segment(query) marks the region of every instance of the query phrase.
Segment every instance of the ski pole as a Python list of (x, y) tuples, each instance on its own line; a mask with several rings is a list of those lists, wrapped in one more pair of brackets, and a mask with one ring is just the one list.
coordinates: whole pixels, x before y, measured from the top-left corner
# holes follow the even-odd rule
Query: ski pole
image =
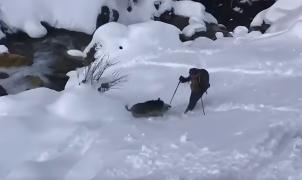
[(202, 98), (201, 96), (202, 107), (203, 109), (203, 113), (205, 116), (204, 105)]
[(181, 81), (179, 81), (175, 90), (169, 104), (171, 105), (173, 99), (179, 86), (180, 82)]

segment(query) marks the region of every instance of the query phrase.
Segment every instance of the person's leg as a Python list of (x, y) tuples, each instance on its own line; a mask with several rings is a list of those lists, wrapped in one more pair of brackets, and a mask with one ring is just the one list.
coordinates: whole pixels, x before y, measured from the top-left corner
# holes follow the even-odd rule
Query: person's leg
[(195, 92), (191, 92), (190, 99), (189, 103), (185, 111), (186, 114), (188, 111), (191, 111), (195, 108), (196, 104), (200, 98), (201, 98), (203, 93)]

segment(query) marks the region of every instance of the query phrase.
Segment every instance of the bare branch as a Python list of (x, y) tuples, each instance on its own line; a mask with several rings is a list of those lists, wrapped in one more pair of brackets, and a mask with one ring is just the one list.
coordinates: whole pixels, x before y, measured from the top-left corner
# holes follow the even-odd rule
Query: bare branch
[[(95, 54), (91, 54), (102, 48), (102, 46), (100, 45), (94, 45), (93, 48), (95, 50), (90, 50), (89, 52), (89, 56), (91, 63), (87, 66), (85, 67), (83, 71), (84, 75), (82, 82), (81, 80), (82, 83), (86, 83), (90, 82), (91, 85), (97, 85), (101, 84), (99, 88), (97, 89), (101, 92), (105, 92), (111, 89), (119, 89), (121, 84), (127, 81), (127, 75), (121, 75), (119, 71), (115, 71), (108, 77), (104, 77), (105, 72), (106, 72), (112, 67), (119, 63), (117, 62), (111, 62), (109, 58), (109, 56), (104, 56), (95, 59)], [(93, 56), (94, 60), (91, 60)]]

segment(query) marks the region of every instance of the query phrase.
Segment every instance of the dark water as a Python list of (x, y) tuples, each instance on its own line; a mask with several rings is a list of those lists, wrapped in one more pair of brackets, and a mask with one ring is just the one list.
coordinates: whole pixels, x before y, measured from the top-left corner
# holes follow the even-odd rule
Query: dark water
[[(263, 10), (267, 9), (268, 8), (273, 5), (276, 1), (277, 0), (265, 0), (253, 1), (249, 1), (249, 3), (244, 3), (243, 4), (241, 0), (195, 0), (193, 1), (200, 2), (206, 7), (206, 11), (213, 15), (217, 20), (219, 23), (224, 25), (229, 31), (233, 31), (234, 28), (238, 26), (244, 26), (249, 27), (250, 24), (256, 15)], [(239, 7), (242, 12), (233, 10), (236, 6), (238, 9)]]
[[(82, 50), (87, 46), (90, 41), (92, 37), (86, 34), (77, 32), (73, 32), (65, 30), (54, 29), (48, 28), (48, 33), (44, 38), (33, 39), (22, 33), (7, 36), (6, 40), (2, 40), (2, 43), (6, 45), (11, 53), (25, 56), (28, 58), (33, 59), (33, 64), (28, 71), (25, 67), (18, 70), (19, 75), (23, 73), (20, 71), (26, 71), (27, 77), (29, 71), (32, 71), (32, 74), (39, 75), (42, 80), (44, 81), (43, 86), (53, 89), (58, 90), (63, 90), (68, 78), (66, 75), (66, 73), (79, 67), (83, 67), (83, 60), (77, 57), (73, 57), (67, 54), (67, 50), (71, 49), (75, 49)], [(27, 86), (18, 87), (18, 82), (22, 81), (22, 77), (18, 76), (21, 80), (16, 82), (13, 92), (16, 92), (32, 88), (30, 86), (26, 87)], [(16, 72), (14, 72), (13, 76)]]

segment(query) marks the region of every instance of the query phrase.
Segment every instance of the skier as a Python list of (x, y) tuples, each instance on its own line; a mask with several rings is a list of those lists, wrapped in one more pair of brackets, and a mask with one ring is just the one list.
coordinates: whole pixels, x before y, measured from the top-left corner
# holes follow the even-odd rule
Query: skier
[(188, 111), (192, 111), (196, 105), (196, 104), (198, 101), (207, 90), (210, 86), (209, 81), (209, 74), (207, 70), (203, 69), (191, 68), (189, 71), (189, 76), (187, 77), (180, 76), (179, 79), (179, 80), (181, 83), (185, 83), (191, 81), (190, 88), (191, 86), (191, 93), (189, 103), (185, 111), (186, 114)]

